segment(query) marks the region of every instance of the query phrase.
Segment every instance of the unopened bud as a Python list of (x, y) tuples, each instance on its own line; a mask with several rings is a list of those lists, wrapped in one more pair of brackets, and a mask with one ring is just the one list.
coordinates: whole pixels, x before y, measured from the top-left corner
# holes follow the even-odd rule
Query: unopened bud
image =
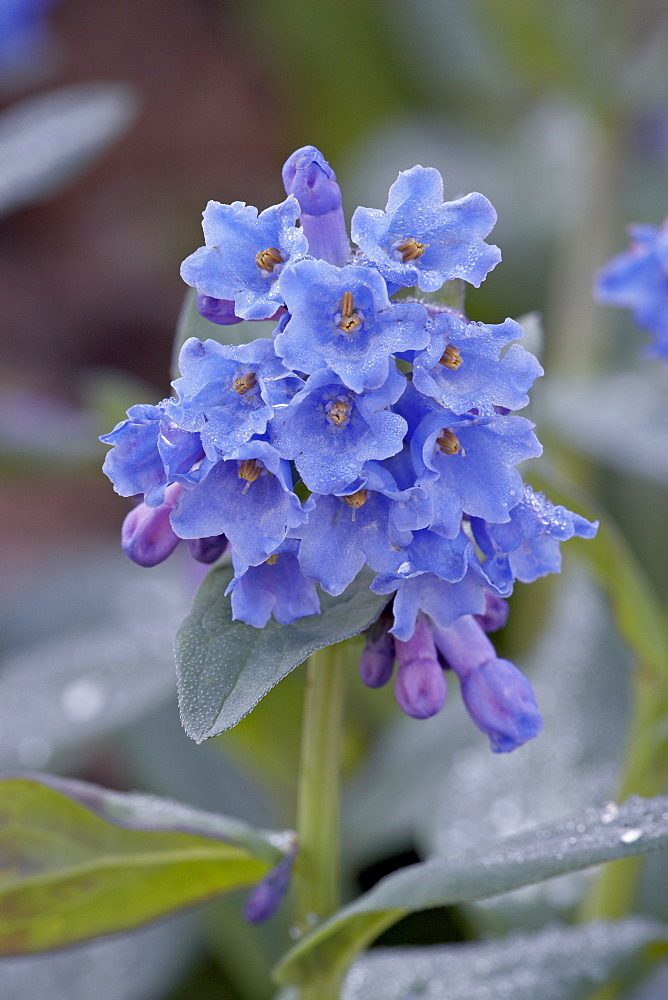
[(341, 193), (335, 174), (321, 153), (314, 146), (306, 146), (299, 149), (289, 157), (284, 166), (282, 174), (286, 192), (293, 195), (300, 204), (300, 224), (308, 240), (309, 254), (339, 266), (345, 265), (350, 257), (350, 248), (342, 206)]
[(152, 567), (164, 561), (174, 551), (180, 540), (171, 527), (170, 516), (182, 488), (179, 484), (173, 484), (167, 488), (165, 502), (157, 508), (149, 508), (143, 502), (136, 506), (126, 517), (123, 523), (121, 535), (121, 544), (124, 551), (132, 561), (143, 567)]
[(370, 634), (365, 635), (365, 647), (360, 658), (359, 671), (363, 683), (370, 688), (377, 688), (383, 686), (389, 681), (394, 668), (395, 652), (393, 636), (387, 631), (383, 631), (375, 638)]
[(219, 535), (195, 539), (188, 539), (187, 543), (190, 553), (199, 563), (210, 564), (216, 561), (225, 550), (228, 543), (226, 536), (223, 534)]
[(250, 923), (259, 923), (268, 920), (277, 910), (289, 886), (296, 851), (294, 849), (256, 885), (248, 898), (244, 907), (244, 917)]
[(440, 665), (430, 629), (425, 619), (419, 616), (414, 634), (408, 641), (394, 640), (396, 655), (399, 665), (394, 686), (395, 698), (405, 713), (416, 718), (427, 718), (438, 713), (445, 702), (447, 687), (443, 671)]
[(485, 594), (485, 609), (484, 614), (474, 615), (474, 618), (485, 632), (494, 632), (505, 626), (509, 613), (509, 607), (506, 601), (497, 595), (486, 589)]
[(510, 752), (537, 735), (541, 731), (543, 723), (530, 681), (508, 660), (494, 658), (472, 671), (462, 680), (462, 695), (469, 714), (477, 726), (488, 735), (492, 751), (499, 753)]

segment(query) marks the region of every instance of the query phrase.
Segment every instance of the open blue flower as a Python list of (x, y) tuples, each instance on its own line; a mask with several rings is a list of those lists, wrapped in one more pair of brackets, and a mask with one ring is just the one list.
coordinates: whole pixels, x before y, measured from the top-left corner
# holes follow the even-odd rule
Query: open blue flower
[(264, 627), (272, 614), (280, 624), (291, 624), (299, 618), (320, 613), (320, 604), (314, 583), (302, 573), (297, 557), (299, 541), (288, 538), (277, 547), (275, 552), (258, 565), (249, 567), (236, 550), (231, 551), (236, 574), (225, 593), (231, 593), (232, 617), (258, 628)]
[(303, 383), (287, 370), (274, 352), (272, 340), (263, 338), (237, 346), (224, 346), (214, 340), (200, 341), (192, 337), (184, 345), (179, 356), (179, 367), (183, 376), (172, 383), (180, 399), (165, 402), (165, 415), (179, 427), (199, 433), (205, 453), (212, 460), (235, 457), (237, 450), (253, 436), (263, 434), (274, 411), (272, 403), (286, 401), (292, 391)]
[(544, 372), (535, 357), (518, 344), (513, 344), (500, 359), (500, 351), (505, 345), (522, 337), (524, 332), (520, 324), (511, 319), (497, 325), (470, 322), (455, 313), (444, 312), (435, 316), (429, 325), (430, 341), (428, 346), (413, 356), (413, 383), (420, 392), (433, 398), (459, 415), (473, 409), (484, 415), (491, 414), (497, 405), (514, 411), (523, 407), (529, 402), (527, 392), (535, 379)]
[(317, 493), (329, 493), (359, 488), (359, 478), (366, 461), (383, 459), (401, 450), (407, 421), (388, 409), (405, 389), (406, 379), (392, 366), (387, 381), (376, 390), (358, 395), (343, 385), (332, 371), (322, 370), (309, 377), (303, 389), (296, 394), (289, 405), (276, 413), (271, 425), (271, 441), (282, 458), (293, 460), (307, 488)]
[(356, 392), (378, 388), (386, 381), (392, 353), (425, 347), (428, 341), (426, 309), (418, 303), (390, 304), (385, 282), (379, 273), (368, 268), (354, 265), (339, 268), (320, 260), (304, 260), (284, 270), (279, 285), (291, 318), (275, 338), (276, 351), (290, 368), (311, 374), (325, 367), (334, 371), (345, 385)]
[(594, 538), (599, 522), (591, 522), (560, 505), (555, 505), (541, 493), (535, 492), (529, 484), (525, 484), (522, 500), (510, 511), (510, 521), (500, 524), (492, 524), (476, 518), (471, 519), (475, 540), (486, 557), (483, 567), (484, 574), (504, 595), (510, 593), (515, 578), (527, 584), (542, 576), (561, 571), (560, 543), (573, 537)]
[(400, 286), (418, 286), (424, 291), (435, 291), (446, 281), (460, 277), (477, 286), (501, 259), (500, 249), (483, 242), (496, 222), (496, 212), (487, 198), (476, 192), (456, 201), (443, 203), (443, 179), (436, 169), (416, 166), (401, 173), (390, 189), (386, 211), (359, 207), (354, 213), (351, 227), (352, 237), (369, 260), (375, 264), (386, 279)]
[(613, 257), (598, 273), (595, 280), (595, 294), (600, 303), (631, 308), (636, 325), (654, 336), (654, 340), (647, 348), (648, 357), (662, 357), (668, 363), (668, 218), (661, 226), (639, 225), (628, 228), (632, 243), (629, 249)]
[(203, 481), (183, 491), (171, 516), (172, 527), (180, 538), (200, 538), (224, 534), (239, 557), (248, 565), (258, 565), (274, 553), (292, 529), (298, 527), (306, 517), (299, 500), (292, 490), (292, 481), (289, 464), (279, 459), (271, 445), (267, 441), (253, 440), (238, 449), (238, 460), (218, 461)]
[(533, 432), (533, 424), (524, 418), (516, 416), (500, 416), (478, 417), (472, 414), (455, 415), (442, 408), (435, 408), (421, 420), (412, 438), (411, 447), (418, 475), (418, 483), (432, 498), (434, 509), (433, 530), (449, 538), (458, 535), (462, 515), (474, 516), (492, 522), (509, 521), (509, 510), (521, 500), (523, 487), (522, 477), (515, 467), (519, 462), (541, 454), (542, 449)]
[(299, 202), (290, 195), (285, 201), (258, 214), (257, 209), (238, 200), (230, 205), (210, 201), (203, 214), (205, 245), (186, 258), (181, 267), (181, 276), (186, 283), (195, 287), (199, 292), (217, 299), (234, 301), (236, 314), (245, 319), (259, 320), (271, 317), (282, 303), (276, 282), (284, 265), (307, 253), (307, 239), (296, 225), (300, 212)]

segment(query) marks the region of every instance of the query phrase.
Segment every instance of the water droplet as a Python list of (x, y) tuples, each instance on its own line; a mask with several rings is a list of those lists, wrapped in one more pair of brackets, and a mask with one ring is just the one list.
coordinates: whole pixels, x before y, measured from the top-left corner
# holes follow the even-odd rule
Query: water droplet
[(61, 704), (65, 712), (76, 722), (87, 722), (99, 715), (105, 700), (104, 692), (99, 684), (87, 678), (82, 678), (67, 685), (61, 693)]
[(642, 834), (642, 830), (638, 829), (629, 829), (623, 833), (620, 837), (621, 841), (626, 844), (631, 844), (635, 842), (641, 838)]
[(615, 802), (607, 802), (603, 808), (600, 816), (601, 820), (604, 824), (608, 824), (618, 818), (619, 814), (619, 808)]

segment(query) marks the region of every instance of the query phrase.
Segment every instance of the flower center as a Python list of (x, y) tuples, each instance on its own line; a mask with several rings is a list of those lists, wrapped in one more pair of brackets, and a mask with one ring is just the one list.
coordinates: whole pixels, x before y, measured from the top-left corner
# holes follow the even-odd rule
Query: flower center
[(248, 459), (240, 461), (238, 469), (238, 477), (246, 480), (249, 485), (257, 479), (261, 475), (262, 468), (256, 459)]
[(457, 454), (461, 449), (460, 443), (457, 437), (449, 430), (444, 428), (441, 432), (440, 436), (436, 438), (436, 443), (442, 453), (449, 455)]
[(232, 390), (236, 392), (240, 395), (244, 395), (251, 390), (257, 385), (257, 378), (255, 372), (248, 372), (237, 377), (232, 384)]
[(271, 246), (257, 253), (255, 257), (256, 264), (260, 269), (271, 273), (274, 269), (276, 265), (284, 262), (284, 258), (276, 247)]
[(271, 565), (275, 565), (278, 559), (279, 555), (280, 554), (276, 553), (271, 555), (265, 560), (266, 564)]
[(355, 312), (353, 294), (349, 291), (345, 291), (342, 297), (340, 308), (341, 319), (338, 325), (338, 329), (347, 334), (353, 333), (362, 326), (362, 320), (357, 312)]
[(462, 363), (463, 360), (459, 351), (458, 348), (452, 345), (447, 345), (440, 359), (440, 364), (451, 370), (457, 370)]
[(420, 243), (411, 237), (407, 239), (402, 243), (396, 247), (397, 251), (401, 254), (403, 262), (407, 263), (420, 258), (430, 244), (424, 243)]
[(344, 496), (343, 499), (349, 506), (355, 510), (363, 506), (367, 502), (369, 494), (367, 490), (363, 488), (349, 495)]
[(329, 420), (336, 426), (342, 426), (348, 421), (351, 407), (349, 401), (344, 399), (337, 399), (327, 404), (326, 408), (326, 413)]

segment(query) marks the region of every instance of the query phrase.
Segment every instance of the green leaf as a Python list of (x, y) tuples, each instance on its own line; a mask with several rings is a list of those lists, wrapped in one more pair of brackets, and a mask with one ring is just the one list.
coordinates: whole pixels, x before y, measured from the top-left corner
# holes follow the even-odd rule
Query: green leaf
[(377, 617), (388, 598), (374, 594), (368, 588), (374, 574), (364, 569), (341, 596), (334, 598), (321, 592), (321, 614), (304, 617), (291, 625), (279, 625), (273, 619), (261, 630), (232, 619), (230, 598), (223, 595), (232, 577), (232, 568), (220, 565), (211, 571), (200, 587), (190, 614), (177, 634), (176, 653), (180, 709), (183, 724), (187, 734), (199, 742), (224, 732), (243, 719), (271, 689), (316, 650), (349, 638), (367, 628)]
[(630, 798), (621, 806), (610, 804), (600, 809), (593, 808), (574, 818), (535, 828), (486, 848), (457, 857), (432, 859), (403, 869), (383, 879), (370, 891), (344, 908), (297, 944), (276, 968), (276, 979), (280, 984), (303, 983), (324, 973), (344, 969), (355, 955), (383, 931), (408, 913), (442, 906), (472, 902), (596, 864), (668, 847), (668, 795), (650, 799)]
[(190, 288), (186, 293), (177, 323), (172, 351), (171, 371), (174, 378), (179, 377), (178, 359), (181, 348), (187, 339), (193, 337), (202, 340), (212, 339), (226, 345), (243, 344), (262, 337), (270, 337), (277, 324), (273, 320), (259, 321), (248, 321), (227, 325), (215, 324), (201, 316), (196, 308), (196, 289)]
[(467, 1000), (483, 994), (490, 997), (508, 996), (515, 1000), (581, 1000), (647, 946), (665, 940), (666, 927), (637, 917), (616, 923), (595, 923), (573, 927), (554, 926), (540, 932), (481, 943), (440, 947), (375, 949), (355, 964), (342, 993), (342, 1000), (404, 1000), (424, 995), (447, 996), (447, 1000)]
[(282, 857), (275, 835), (256, 831), (241, 822), (150, 796), (112, 792), (81, 782), (46, 776), (38, 778), (11, 778), (0, 783), (0, 954), (22, 954), (59, 947), (101, 935), (126, 930), (192, 904), (256, 882)]

